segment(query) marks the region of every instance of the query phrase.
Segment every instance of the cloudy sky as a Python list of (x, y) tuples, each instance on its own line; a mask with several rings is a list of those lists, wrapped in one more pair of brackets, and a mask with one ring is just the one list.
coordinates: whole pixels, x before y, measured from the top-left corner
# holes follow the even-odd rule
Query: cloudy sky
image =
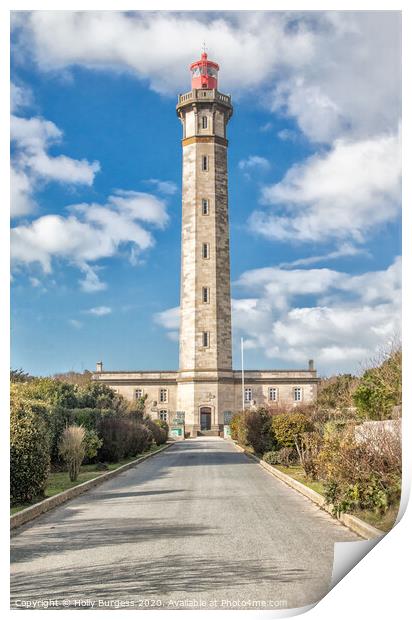
[(321, 374), (360, 370), (367, 359), (400, 333), (400, 14), (393, 12), (183, 13), (51, 12), (15, 13), (12, 20), (12, 365), (37, 374), (92, 367), (102, 358), (107, 369), (176, 369), (178, 364), (178, 325), (180, 242), (181, 127), (175, 113), (177, 95), (190, 89), (189, 63), (196, 60), (205, 39), (210, 58), (221, 64), (219, 90), (232, 95), (235, 112), (229, 127), (229, 173), (234, 365), (239, 368), (239, 340), (244, 336), (248, 368), (299, 368), (313, 357)]

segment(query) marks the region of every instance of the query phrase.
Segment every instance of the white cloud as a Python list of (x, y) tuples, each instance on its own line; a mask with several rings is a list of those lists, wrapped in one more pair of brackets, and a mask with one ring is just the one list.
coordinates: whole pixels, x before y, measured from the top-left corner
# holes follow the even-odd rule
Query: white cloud
[(263, 132), (261, 133), (266, 133), (271, 131), (273, 128), (273, 123), (269, 121), (259, 127), (259, 131)]
[(101, 281), (97, 273), (98, 267), (96, 266), (92, 267), (86, 263), (84, 263), (78, 266), (85, 274), (85, 278), (79, 281), (81, 290), (85, 292), (90, 293), (98, 292), (107, 288), (107, 284)]
[(294, 142), (296, 141), (298, 136), (296, 132), (292, 130), (285, 128), (277, 132), (277, 135), (280, 140), (285, 141), (289, 141)]
[(320, 255), (297, 259), (293, 261), (282, 263), (278, 266), (281, 268), (286, 268), (302, 266), (306, 266), (318, 263), (337, 259), (337, 258), (358, 256), (363, 255), (369, 256), (368, 251), (363, 248), (358, 247), (348, 243), (342, 243), (340, 247), (336, 250)]
[(163, 228), (168, 220), (165, 202), (151, 195), (134, 192), (124, 192), (120, 190), (108, 198), (107, 204), (78, 204), (68, 208), (72, 213), (65, 217), (58, 215), (45, 215), (29, 223), (16, 226), (11, 230), (11, 253), (14, 266), (39, 263), (45, 273), (51, 273), (53, 259), (64, 259), (78, 266), (86, 275), (81, 284), (84, 291), (91, 292), (102, 290), (105, 286), (96, 275), (96, 266), (89, 265), (102, 258), (114, 256), (124, 247), (132, 248), (136, 255), (153, 246), (154, 239), (150, 231), (144, 228), (142, 224)]
[(159, 325), (167, 329), (175, 330), (179, 328), (180, 322), (180, 307), (178, 306), (156, 313), (154, 316), (154, 321)]
[(16, 54), (29, 54), (43, 71), (58, 71), (77, 64), (88, 68), (131, 72), (139, 79), (148, 80), (152, 89), (162, 93), (172, 94), (189, 89), (188, 65), (199, 53), (199, 41), (207, 40), (211, 56), (221, 64), (221, 82), (223, 90), (237, 93), (253, 89), (265, 92), (264, 100), (272, 110), (295, 118), (301, 130), (312, 140), (330, 142), (341, 136), (363, 138), (396, 128), (400, 114), (400, 23), (400, 13), (395, 11), (360, 11), (284, 12), (272, 11), (210, 13), (116, 12), (32, 11), (14, 20), (18, 43)]
[[(198, 53), (199, 41), (207, 39), (211, 57), (221, 63), (221, 89), (236, 95), (253, 90), (258, 100), (278, 117), (284, 115), (294, 119), (302, 133), (313, 142), (331, 145), (331, 151), (319, 153), (302, 164), (292, 167), (281, 182), (266, 188), (263, 198), (270, 204), (276, 205), (280, 211), (256, 211), (251, 218), (252, 229), (272, 239), (311, 241), (342, 239), (362, 239), (373, 229), (398, 215), (399, 166), (396, 133), (401, 111), (400, 13), (395, 11), (246, 12), (207, 13), (34, 11), (15, 16), (16, 54), (30, 54), (41, 70), (60, 72), (78, 64), (91, 70), (126, 71), (145, 81), (157, 92), (174, 95), (189, 88), (188, 65)], [(172, 192), (175, 188), (152, 179), (158, 191)], [(293, 129), (278, 132), (279, 139), (296, 139)], [(20, 210), (30, 208), (23, 191)], [(260, 129), (267, 131), (274, 125), (269, 121)]]
[(264, 82), (272, 72), (284, 66), (300, 66), (312, 57), (314, 35), (306, 26), (303, 20), (292, 28), (288, 27), (290, 20), (286, 14), (257, 12), (244, 15), (238, 13), (214, 15), (186, 13), (142, 12), (138, 13), (98, 12), (35, 11), (21, 16), (16, 23), (16, 30), (20, 34), (18, 52), (30, 53), (42, 70), (53, 71), (79, 64), (94, 69), (107, 69), (132, 72), (140, 79), (148, 80), (152, 89), (162, 93), (176, 93), (176, 89), (189, 89), (188, 66), (200, 52), (200, 42), (207, 39), (211, 57), (222, 63), (222, 82), (226, 89), (250, 89)]
[(156, 191), (162, 194), (167, 195), (173, 195), (178, 192), (178, 188), (176, 184), (172, 181), (164, 181), (157, 179), (152, 178), (147, 180), (146, 182), (155, 187)]
[(169, 220), (166, 209), (166, 203), (162, 200), (150, 194), (141, 192), (131, 191), (117, 190), (115, 194), (109, 197), (109, 202), (121, 211), (130, 215), (130, 217), (152, 224), (160, 228), (164, 228)]
[(24, 86), (19, 86), (12, 82), (10, 85), (10, 108), (12, 112), (16, 112), (23, 108), (30, 106), (32, 104), (33, 98), (32, 93), (30, 89)]
[(241, 170), (245, 171), (256, 170), (256, 169), (267, 170), (270, 168), (270, 162), (265, 158), (261, 156), (255, 155), (250, 155), (245, 159), (240, 160), (238, 165)]
[(401, 278), (401, 265), (399, 258), (385, 270), (354, 275), (328, 269), (299, 269), (285, 271), (279, 268), (267, 268), (244, 272), (234, 287), (249, 294), (248, 298), (234, 299), (232, 305), (234, 329), (242, 333), (248, 341), (248, 348), (256, 348), (282, 366), (306, 364), (307, 359), (315, 358), (319, 369), (323, 372), (358, 371), (360, 364), (374, 355), (385, 341), (389, 342), (400, 332)]
[(89, 309), (85, 311), (84, 312), (91, 315), (100, 317), (101, 316), (105, 316), (109, 314), (111, 314), (112, 310), (110, 307), (104, 306), (97, 306), (99, 307), (94, 307)]
[(99, 163), (73, 159), (64, 155), (50, 156), (47, 151), (51, 145), (58, 144), (62, 139), (62, 132), (55, 124), (50, 121), (39, 118), (24, 118), (12, 115), (11, 120), (12, 159), (11, 178), (11, 213), (14, 218), (32, 212), (36, 206), (33, 195), (40, 185), (47, 182), (58, 182), (73, 185), (92, 185), (95, 175), (100, 169)]
[(68, 322), (70, 325), (76, 329), (80, 329), (83, 325), (84, 324), (80, 321), (76, 319), (69, 319)]
[(303, 17), (312, 24), (314, 34), (312, 52), (302, 68), (294, 67), (279, 78), (273, 91), (272, 110), (295, 118), (302, 132), (313, 142), (331, 142), (340, 137), (351, 137), (357, 139), (364, 139), (382, 132), (395, 131), (401, 113), (401, 18), (399, 12), (346, 11), (342, 12), (322, 12), (315, 16)]
[(10, 122), (11, 137), (12, 143), (15, 142), (18, 147), (27, 150), (30, 155), (42, 151), (53, 143), (58, 143), (62, 137), (62, 132), (53, 122), (40, 118), (25, 118), (12, 115)]
[(252, 230), (266, 237), (279, 240), (310, 241), (328, 241), (336, 239), (353, 239), (361, 243), (370, 231), (397, 218), (400, 210), (401, 164), (400, 135), (384, 135), (372, 139), (356, 142), (338, 140), (327, 153), (314, 155), (303, 162), (292, 166), (280, 182), (263, 188), (262, 199), (265, 203), (276, 206), (275, 210), (255, 211), (250, 220)]
[(166, 333), (169, 338), (174, 341), (178, 341), (179, 337), (180, 317), (180, 305), (154, 314), (153, 319), (156, 324), (166, 329)]
[(258, 293), (260, 298), (262, 294), (268, 303), (270, 300), (270, 306), (280, 310), (286, 310), (298, 295), (319, 295), (324, 292), (340, 286), (344, 275), (340, 272), (325, 268), (317, 269), (306, 269), (284, 270), (277, 267), (268, 267), (245, 271), (234, 284), (251, 293)]
[(92, 185), (95, 175), (100, 169), (100, 165), (96, 162), (90, 163), (86, 160), (75, 160), (64, 155), (52, 157), (43, 152), (34, 155), (26, 162), (32, 171), (40, 177), (49, 181), (57, 181), (62, 183)]
[(33, 188), (32, 180), (30, 178), (25, 172), (17, 170), (12, 167), (10, 173), (11, 212), (14, 217), (22, 216), (34, 210), (36, 206), (36, 204), (32, 196)]
[[(287, 367), (306, 366), (307, 360), (315, 358), (320, 373), (358, 372), (361, 364), (378, 353), (385, 342), (391, 343), (400, 331), (401, 283), (401, 264), (399, 258), (385, 270), (354, 275), (329, 269), (306, 269), (284, 270), (278, 267), (257, 269), (245, 272), (234, 285), (234, 290), (246, 296), (232, 299), (232, 322), (235, 338), (241, 334), (244, 338), (245, 350), (256, 349), (273, 362), (273, 367)], [(177, 340), (179, 321), (179, 307), (174, 307), (154, 315), (155, 322), (165, 328), (169, 337)]]

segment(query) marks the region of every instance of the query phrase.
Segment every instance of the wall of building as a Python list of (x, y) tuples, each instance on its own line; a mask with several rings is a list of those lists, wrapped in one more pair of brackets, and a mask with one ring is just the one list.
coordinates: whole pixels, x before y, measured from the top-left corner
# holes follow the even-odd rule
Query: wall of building
[[(136, 397), (136, 389), (141, 389), (146, 397), (146, 412), (157, 419), (160, 411), (168, 411), (170, 421), (174, 418), (176, 411), (185, 411), (186, 426), (189, 430), (193, 427), (196, 431), (200, 424), (199, 412), (201, 407), (210, 407), (212, 415), (212, 426), (221, 426), (224, 421), (224, 412), (234, 413), (242, 409), (242, 395), (241, 372), (235, 371), (230, 379), (230, 372), (220, 381), (205, 378), (197, 381), (190, 380), (190, 372), (187, 377), (176, 372), (160, 372), (154, 373), (97, 373), (93, 379), (102, 381), (127, 399), (133, 401)], [(245, 388), (252, 388), (252, 402), (244, 404), (246, 408), (263, 405), (296, 406), (312, 402), (316, 397), (318, 380), (315, 371), (245, 371)], [(302, 399), (299, 403), (294, 400), (294, 390), (298, 386), (302, 391)], [(269, 388), (277, 388), (277, 401), (269, 401)], [(167, 389), (167, 402), (160, 402), (160, 389)]]

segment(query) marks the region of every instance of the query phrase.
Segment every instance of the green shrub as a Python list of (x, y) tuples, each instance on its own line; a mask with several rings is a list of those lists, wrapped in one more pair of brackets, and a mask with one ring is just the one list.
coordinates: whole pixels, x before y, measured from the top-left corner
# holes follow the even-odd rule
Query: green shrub
[(50, 455), (52, 466), (60, 465), (62, 461), (59, 451), (59, 444), (63, 433), (66, 427), (72, 425), (75, 421), (73, 413), (73, 410), (67, 409), (58, 405), (49, 405), (47, 409), (47, 426), (50, 438)]
[(353, 394), (358, 384), (359, 380), (358, 378), (350, 374), (340, 374), (324, 379), (322, 379), (318, 387), (317, 399), (316, 402), (318, 407), (334, 409), (345, 409), (353, 406)]
[(50, 469), (49, 438), (44, 418), (40, 415), (39, 409), (45, 409), (45, 404), (22, 399), (12, 393), (11, 398), (11, 419), (10, 423), (11, 447), (10, 479), (11, 483), (11, 503), (30, 502), (38, 497), (43, 497)]
[(391, 485), (383, 487), (380, 481), (375, 475), (368, 480), (359, 481), (352, 484), (348, 483), (344, 484), (334, 480), (325, 483), (325, 498), (327, 502), (333, 506), (333, 512), (335, 515), (343, 512), (350, 513), (356, 510), (369, 510), (374, 512), (379, 515), (383, 515), (387, 511), (390, 506), (399, 502), (401, 490), (401, 480), (399, 477), (393, 480)]
[(306, 432), (302, 433), (300, 437), (297, 438), (295, 443), (296, 449), (300, 463), (307, 477), (316, 480), (318, 477), (318, 457), (323, 445), (323, 436), (317, 429), (316, 431)]
[(83, 442), (85, 451), (85, 458), (89, 462), (93, 462), (99, 450), (103, 446), (103, 441), (94, 430), (85, 430)]
[(152, 435), (154, 442), (158, 445), (164, 444), (167, 440), (168, 432), (157, 423), (157, 420), (153, 420), (148, 416), (144, 418), (143, 424), (148, 428)]
[(244, 418), (244, 435), (245, 445), (250, 445), (256, 454), (262, 454), (273, 446), (273, 440), (271, 432), (271, 425), (272, 417), (266, 408), (260, 407), (259, 409), (247, 411)]
[(278, 464), (287, 467), (296, 462), (296, 452), (293, 448), (285, 447), (275, 451), (274, 450), (266, 452), (263, 456), (264, 461), (271, 465), (276, 465)]
[(152, 436), (151, 432), (147, 427), (147, 426), (135, 420), (127, 420), (125, 421), (127, 428), (127, 435), (124, 456), (127, 457), (134, 457), (148, 449), (152, 442)]
[(100, 419), (105, 415), (101, 409), (88, 407), (84, 407), (82, 408), (76, 408), (72, 410), (73, 419), (76, 424), (82, 426), (88, 430), (92, 430), (96, 431)]
[(73, 425), (66, 428), (63, 432), (59, 445), (59, 452), (65, 463), (68, 470), (69, 476), (71, 481), (76, 481), (85, 455), (85, 447), (84, 442), (85, 432), (84, 427)]
[(392, 411), (394, 406), (402, 404), (402, 386), (401, 382), (402, 364), (402, 357), (401, 350), (399, 349), (389, 353), (381, 364), (367, 370), (360, 379), (359, 385), (353, 395), (354, 401), (359, 411), (364, 417), (375, 420), (384, 420), (392, 417)]
[(345, 512), (350, 512), (356, 509), (364, 509), (373, 510), (380, 514), (384, 513), (388, 507), (397, 503), (400, 499), (402, 467), (400, 424), (392, 430), (384, 428), (372, 428), (361, 439), (354, 427), (349, 428), (342, 432), (327, 435), (317, 459), (320, 476), (325, 484), (327, 502), (333, 503), (334, 513)]
[(272, 431), (275, 442), (279, 447), (289, 447), (293, 448), (296, 446), (296, 442), (302, 438), (303, 433), (313, 430), (313, 426), (311, 422), (303, 413), (295, 412), (289, 412), (287, 413), (275, 414), (272, 418)]
[(169, 426), (168, 423), (164, 420), (158, 419), (154, 419), (155, 423), (157, 424), (166, 431), (168, 437), (169, 430)]
[(127, 417), (137, 420), (141, 422), (143, 421), (145, 410), (145, 405), (147, 398), (147, 394), (146, 394), (140, 398), (136, 399), (132, 401), (127, 401), (126, 406), (126, 413)]
[[(117, 410), (120, 404), (123, 400), (111, 388), (104, 384), (95, 382), (92, 382), (78, 389), (78, 400), (76, 406), (81, 408), (102, 409), (108, 409)], [(124, 405), (126, 408), (126, 403), (124, 400)]]
[(267, 463), (271, 465), (276, 465), (280, 464), (279, 455), (279, 451), (272, 450), (264, 453), (262, 459)]
[(13, 387), (21, 396), (30, 400), (40, 400), (49, 405), (57, 406), (65, 408), (71, 408), (77, 406), (77, 390), (76, 386), (65, 383), (49, 378), (35, 378), (28, 382), (13, 384)]
[(235, 441), (239, 441), (239, 425), (243, 425), (244, 413), (242, 412), (238, 412), (232, 416), (230, 423), (231, 434), (231, 438)]
[(98, 452), (98, 460), (104, 462), (117, 462), (124, 457), (126, 451), (126, 447), (128, 428), (127, 420), (110, 416), (105, 416), (100, 419), (98, 423), (98, 427), (97, 431), (103, 442), (101, 447)]

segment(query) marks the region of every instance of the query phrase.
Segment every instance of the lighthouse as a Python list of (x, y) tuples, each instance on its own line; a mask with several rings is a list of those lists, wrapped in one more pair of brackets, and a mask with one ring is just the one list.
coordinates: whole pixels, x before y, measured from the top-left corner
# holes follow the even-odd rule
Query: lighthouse
[(223, 392), (220, 383), (232, 373), (232, 351), (228, 197), (227, 153), (228, 147), (227, 126), (233, 111), (230, 96), (218, 91), (219, 64), (209, 60), (207, 54), (203, 52), (200, 59), (190, 65), (192, 91), (179, 95), (177, 112), (182, 124), (182, 218), (179, 369), (178, 406), (193, 419), (194, 430), (217, 431), (222, 427), (221, 417)]
[(176, 111), (182, 127), (182, 199), (179, 364), (178, 370), (163, 370), (103, 371), (102, 361), (98, 363), (93, 379), (105, 383), (129, 400), (145, 399), (146, 413), (153, 418), (168, 421), (171, 436), (181, 439), (206, 435), (223, 435), (232, 415), (243, 407), (247, 409), (264, 405), (292, 406), (314, 401), (319, 380), (311, 359), (307, 369), (279, 370), (247, 370), (243, 373), (232, 368), (232, 345), (227, 157), (228, 149), (227, 127), (233, 112), (231, 97), (219, 91), (218, 84), (219, 66), (203, 51), (200, 58), (189, 66), (191, 90), (178, 96)]

